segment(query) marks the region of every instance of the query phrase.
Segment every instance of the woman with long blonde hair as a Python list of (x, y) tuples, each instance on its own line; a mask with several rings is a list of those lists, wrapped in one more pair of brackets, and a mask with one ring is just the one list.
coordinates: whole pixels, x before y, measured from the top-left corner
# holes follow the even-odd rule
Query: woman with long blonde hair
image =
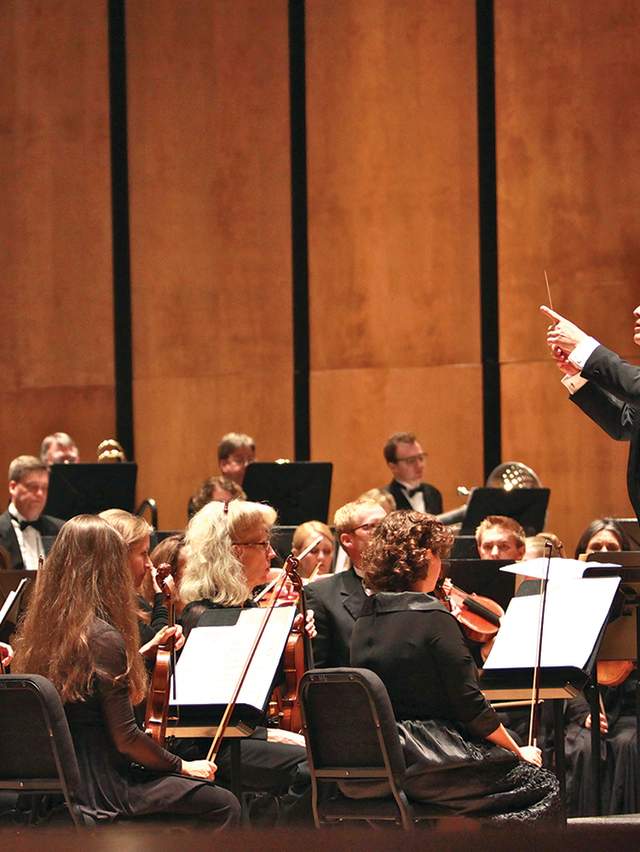
[(208, 783), (214, 778), (216, 766), (208, 761), (184, 761), (159, 746), (137, 727), (132, 706), (146, 695), (146, 674), (139, 648), (135, 593), (127, 560), (127, 549), (121, 536), (103, 519), (83, 514), (65, 523), (43, 567), (38, 572), (36, 586), (25, 618), (17, 633), (13, 671), (40, 674), (52, 681), (64, 703), (81, 773), (81, 806), (86, 816), (93, 820), (105, 820), (161, 812), (197, 816), (223, 826), (237, 822), (239, 806), (233, 795)]

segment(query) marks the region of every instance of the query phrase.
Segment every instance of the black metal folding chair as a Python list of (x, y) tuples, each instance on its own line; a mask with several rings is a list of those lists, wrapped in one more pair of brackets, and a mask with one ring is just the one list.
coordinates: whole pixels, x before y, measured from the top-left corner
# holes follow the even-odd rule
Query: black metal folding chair
[(78, 803), (78, 792), (80, 788), (80, 774), (71, 736), (59, 694), (49, 680), (39, 675), (0, 675), (0, 791), (8, 791), (31, 797), (30, 813), (32, 822), (38, 818), (44, 797), (58, 794), (63, 797), (70, 816), (76, 826), (85, 824)]
[[(406, 830), (411, 829), (417, 820), (432, 819), (451, 814), (436, 806), (409, 802), (403, 790), (406, 767), (391, 705), (385, 686), (376, 674), (366, 669), (334, 668), (306, 672), (301, 682), (300, 691), (302, 715), (312, 782), (312, 805), (316, 827), (345, 820), (394, 821)], [(369, 795), (359, 798), (358, 787), (365, 784)]]

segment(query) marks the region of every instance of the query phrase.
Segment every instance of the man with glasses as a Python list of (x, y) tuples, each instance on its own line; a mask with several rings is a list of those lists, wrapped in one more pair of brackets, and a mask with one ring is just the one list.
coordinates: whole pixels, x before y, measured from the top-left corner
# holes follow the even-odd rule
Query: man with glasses
[(395, 498), (397, 510), (412, 510), (434, 514), (440, 514), (443, 510), (442, 496), (439, 490), (432, 485), (423, 481), (426, 454), (414, 434), (409, 432), (399, 432), (392, 435), (387, 441), (383, 449), (385, 460), (393, 475), (393, 480), (385, 487)]
[(348, 666), (350, 662), (350, 640), (354, 625), (366, 596), (363, 586), (360, 567), (362, 556), (369, 542), (372, 532), (386, 514), (380, 505), (368, 500), (358, 500), (346, 504), (337, 510), (334, 516), (334, 525), (339, 542), (349, 557), (352, 566), (346, 571), (321, 577), (305, 586), (305, 594), (308, 607), (313, 610), (317, 635), (313, 641), (314, 663), (317, 668)]
[(39, 557), (44, 555), (42, 536), (55, 536), (63, 524), (62, 520), (42, 514), (48, 496), (49, 473), (47, 465), (38, 458), (31, 456), (18, 456), (9, 465), (9, 493), (11, 501), (7, 510), (0, 515), (0, 544), (10, 554), (11, 568), (21, 570), (37, 570)]

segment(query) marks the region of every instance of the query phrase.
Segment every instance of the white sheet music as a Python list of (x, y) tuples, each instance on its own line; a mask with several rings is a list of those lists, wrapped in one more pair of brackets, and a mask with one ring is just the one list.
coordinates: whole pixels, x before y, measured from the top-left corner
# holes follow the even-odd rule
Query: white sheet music
[[(571, 666), (583, 669), (593, 651), (599, 634), (607, 616), (620, 580), (615, 578), (600, 578), (576, 579), (548, 584), (542, 647), (541, 664), (542, 668)], [(530, 668), (536, 665), (538, 627), (541, 595), (513, 597), (503, 618), (492, 650), (484, 666), (484, 670)]]
[(556, 557), (552, 557), (549, 561), (545, 556), (534, 559), (522, 561), (501, 567), (499, 571), (523, 575), (530, 578), (543, 579), (547, 576), (547, 564), (549, 568), (548, 573), (549, 581), (564, 581), (582, 578), (586, 568), (593, 567), (617, 567), (616, 563), (599, 563)]
[[(265, 615), (265, 609), (254, 608), (241, 611), (237, 624), (230, 626), (210, 626), (193, 628), (176, 666), (177, 701), (173, 700), (172, 689), (170, 703), (181, 705), (226, 705), (230, 699)], [(265, 704), (296, 613), (295, 606), (274, 607), (238, 698), (238, 704), (246, 704), (261, 710)]]
[[(0, 611), (0, 626), (5, 621), (14, 603), (21, 595), (28, 582), (28, 578), (23, 578), (16, 589), (8, 593)], [(12, 621), (16, 621), (18, 616), (18, 612), (14, 612)]]

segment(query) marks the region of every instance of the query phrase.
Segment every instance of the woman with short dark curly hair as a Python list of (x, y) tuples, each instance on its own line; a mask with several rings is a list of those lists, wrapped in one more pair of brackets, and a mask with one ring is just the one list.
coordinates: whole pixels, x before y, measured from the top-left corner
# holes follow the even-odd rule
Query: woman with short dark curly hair
[[(432, 516), (412, 511), (391, 513), (384, 518), (374, 532), (363, 560), (365, 586), (376, 593), (368, 597), (354, 629), (351, 645), (351, 664), (377, 672), (387, 688), (397, 721), (407, 765), (405, 791), (415, 800), (437, 803), (457, 813), (485, 815), (503, 819), (535, 819), (556, 812), (559, 802), (557, 781), (551, 773), (539, 768), (542, 759), (538, 748), (518, 746), (499, 721), (497, 716), (480, 691), (476, 668), (457, 622), (440, 601), (431, 595), (441, 572), (441, 561), (451, 548), (452, 534)], [(355, 795), (372, 792), (356, 786), (345, 793)]]

